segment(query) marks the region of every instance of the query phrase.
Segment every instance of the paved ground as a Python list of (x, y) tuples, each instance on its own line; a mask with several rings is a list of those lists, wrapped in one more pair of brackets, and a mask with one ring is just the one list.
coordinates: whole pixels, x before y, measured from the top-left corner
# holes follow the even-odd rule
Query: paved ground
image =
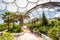
[(18, 40), (39, 40), (34, 34), (28, 33), (24, 33), (23, 35), (18, 37)]
[(24, 34), (20, 36), (16, 37), (15, 36), (15, 40), (44, 40), (41, 36), (40, 38), (35, 35), (36, 34), (31, 33), (29, 29), (25, 26), (24, 25), (22, 29), (24, 30)]

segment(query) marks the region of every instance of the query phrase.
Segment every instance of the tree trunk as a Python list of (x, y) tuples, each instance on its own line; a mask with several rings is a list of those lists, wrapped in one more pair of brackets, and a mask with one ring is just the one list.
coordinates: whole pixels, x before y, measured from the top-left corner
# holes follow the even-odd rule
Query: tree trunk
[(21, 26), (23, 26), (23, 19), (24, 21), (23, 17), (20, 21)]
[(9, 30), (9, 21), (8, 23), (8, 32)]
[(21, 22), (21, 26), (23, 26), (23, 22)]
[(20, 24), (21, 29), (23, 25), (23, 21), (24, 20), (20, 21), (19, 26)]
[(21, 21), (20, 24), (21, 28), (23, 25), (23, 23)]
[(13, 29), (16, 28), (14, 27), (15, 23), (13, 21)]
[(19, 27), (21, 27), (21, 23), (19, 23)]
[(9, 30), (9, 15), (8, 17), (8, 32)]

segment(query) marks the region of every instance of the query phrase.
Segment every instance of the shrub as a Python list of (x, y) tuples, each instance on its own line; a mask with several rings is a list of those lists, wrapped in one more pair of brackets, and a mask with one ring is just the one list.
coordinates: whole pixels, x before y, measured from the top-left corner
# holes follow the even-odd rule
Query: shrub
[(35, 25), (33, 24), (29, 24), (27, 25), (30, 29), (34, 29), (35, 27)]
[(47, 26), (41, 26), (40, 28), (39, 26), (39, 31), (44, 34), (47, 34), (47, 31), (51, 28)]
[(23, 32), (23, 31), (20, 26), (19, 28), (19, 25), (15, 25), (15, 27), (13, 28), (11, 27), (8, 32), (17, 33)]
[(56, 20), (54, 20), (55, 27), (56, 26), (60, 26), (60, 21)]
[(41, 34), (42, 33), (38, 30), (40, 29), (35, 28), (34, 29), (37, 34)]
[(40, 25), (39, 23), (37, 24), (29, 24), (27, 25), (30, 29), (35, 31), (36, 33), (40, 34), (39, 29), (38, 29)]
[(7, 25), (5, 24), (0, 24), (0, 31), (3, 31), (7, 29)]
[(48, 36), (49, 36), (54, 40), (60, 40), (60, 26), (54, 26), (53, 28), (48, 31)]
[(6, 33), (3, 34), (1, 38), (0, 36), (0, 40), (13, 40), (14, 39), (14, 35), (11, 34), (6, 32)]

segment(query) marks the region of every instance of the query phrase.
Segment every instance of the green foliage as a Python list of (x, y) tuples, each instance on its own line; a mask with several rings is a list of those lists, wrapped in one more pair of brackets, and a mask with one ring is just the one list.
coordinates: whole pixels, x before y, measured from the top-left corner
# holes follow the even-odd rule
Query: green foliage
[(40, 29), (35, 28), (34, 29), (37, 34), (41, 34), (42, 33), (38, 30)]
[(31, 29), (34, 29), (35, 27), (34, 23), (33, 25), (31, 24), (26, 25)]
[(48, 24), (43, 26), (41, 26), (41, 22), (39, 20), (39, 23), (32, 24), (28, 24), (28, 27), (33, 30), (35, 30), (35, 32), (39, 34), (42, 33), (47, 35), (53, 39), (54, 40), (60, 40), (60, 21), (56, 20), (51, 20), (53, 21), (48, 21)]
[(20, 22), (19, 25), (22, 26), (24, 25), (24, 19), (29, 19), (31, 17), (28, 15), (24, 14), (20, 13), (19, 15), (18, 13), (18, 21)]
[(47, 31), (50, 29), (46, 26), (41, 27), (43, 26), (39, 27), (39, 31), (42, 33), (47, 34)]
[(26, 25), (32, 30), (36, 30), (34, 31), (39, 34), (41, 33), (39, 30), (40, 25), (41, 27), (40, 23), (41, 24), (40, 22), (36, 22), (36, 24), (30, 24)]
[(54, 21), (49, 21), (48, 24), (49, 28), (50, 26), (53, 27), (54, 25)]
[(0, 40), (13, 40), (14, 39), (14, 35), (11, 34), (6, 32), (6, 33), (3, 34), (0, 38)]
[[(20, 26), (16, 24), (15, 26), (14, 24), (14, 29), (12, 23), (11, 25), (10, 23), (10, 27), (8, 32), (12, 32), (17, 33), (23, 32), (23, 31)], [(8, 28), (7, 24), (0, 24), (0, 31), (3, 31), (7, 29)]]
[(3, 31), (7, 29), (7, 24), (0, 24), (0, 31)]
[[(12, 12), (4, 12), (6, 13), (2, 14), (2, 18), (4, 21), (4, 23), (6, 23), (8, 27), (8, 31), (14, 32), (21, 32), (23, 30), (19, 27), (14, 28), (15, 26), (15, 22), (19, 22), (17, 21), (21, 22), (18, 24), (21, 26), (23, 26), (24, 22), (24, 19), (27, 19), (31, 17), (25, 14), (16, 14)], [(9, 28), (11, 27), (10, 24), (13, 23), (13, 28)], [(11, 31), (11, 30), (12, 30), (13, 31)]]
[(17, 33), (23, 32), (23, 31), (19, 25), (15, 25), (14, 28), (11, 27), (8, 32)]
[(42, 18), (42, 24), (41, 25), (43, 26), (48, 24), (48, 21), (46, 17), (44, 12), (43, 11)]
[[(31, 29), (37, 31), (35, 32), (40, 34), (41, 33), (47, 34), (47, 31), (52, 27), (50, 26), (46, 25), (48, 26), (44, 25), (46, 26), (41, 26), (41, 22), (39, 21), (34, 24), (28, 24), (27, 26)], [(50, 24), (49, 23), (49, 25), (50, 25)]]
[(2, 18), (4, 21), (8, 26), (8, 31), (10, 26), (9, 25), (11, 21), (10, 20), (11, 12), (4, 12), (6, 13), (2, 14)]
[(30, 29), (39, 28), (40, 24), (41, 23), (36, 23), (38, 24), (27, 24), (27, 25)]
[(60, 21), (56, 20), (54, 20), (54, 25), (56, 26), (60, 26)]
[[(51, 20), (51, 21), (47, 20), (47, 18), (46, 17), (44, 11), (42, 15), (42, 20), (41, 21), (36, 21), (36, 22), (34, 20), (36, 19), (33, 19), (34, 22), (33, 24), (29, 24), (27, 25), (31, 30), (35, 30), (36, 33), (38, 33), (38, 34), (43, 33), (51, 37), (53, 40), (60, 40), (60, 21), (59, 20)], [(27, 19), (30, 18), (28, 15), (25, 14), (25, 15), (22, 14), (20, 15), (18, 14), (18, 15), (15, 15), (15, 14), (12, 15), (12, 14), (10, 14), (10, 12), (5, 12), (5, 14), (3, 14), (3, 17), (2, 17), (5, 23), (7, 23), (7, 24), (0, 24), (0, 31), (3, 31), (8, 28), (9, 30), (8, 32), (18, 33), (23, 31), (20, 26), (23, 26), (24, 23), (23, 23), (24, 19)], [(10, 36), (10, 33), (6, 33), (1, 37), (0, 40), (10, 40), (10, 37), (12, 37)], [(15, 25), (15, 22), (19, 21), (20, 23), (19, 25)], [(11, 23), (13, 23), (13, 25)], [(5, 35), (7, 36), (5, 37)], [(18, 19), (16, 20), (16, 19)], [(7, 25), (7, 24), (9, 24)], [(19, 26), (19, 25), (21, 25)], [(14, 16), (13, 15), (14, 15)], [(11, 19), (10, 19), (11, 18)], [(10, 24), (11, 24), (11, 25)], [(9, 37), (8, 37), (9, 36)]]
[(53, 28), (48, 31), (48, 35), (54, 40), (59, 40), (60, 38), (60, 26), (54, 26)]

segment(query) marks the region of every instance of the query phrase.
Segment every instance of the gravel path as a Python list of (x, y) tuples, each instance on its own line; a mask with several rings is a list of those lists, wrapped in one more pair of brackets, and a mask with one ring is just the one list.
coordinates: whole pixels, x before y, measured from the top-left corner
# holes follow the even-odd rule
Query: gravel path
[(28, 33), (24, 33), (22, 36), (16, 37), (15, 36), (15, 40), (46, 40), (44, 38), (40, 37), (40, 38), (35, 35), (36, 34)]
[(16, 37), (15, 36), (15, 40), (45, 40), (41, 37), (39, 37), (32, 33), (31, 34), (30, 30), (25, 26), (24, 25), (22, 29), (24, 30), (24, 34), (20, 36)]

